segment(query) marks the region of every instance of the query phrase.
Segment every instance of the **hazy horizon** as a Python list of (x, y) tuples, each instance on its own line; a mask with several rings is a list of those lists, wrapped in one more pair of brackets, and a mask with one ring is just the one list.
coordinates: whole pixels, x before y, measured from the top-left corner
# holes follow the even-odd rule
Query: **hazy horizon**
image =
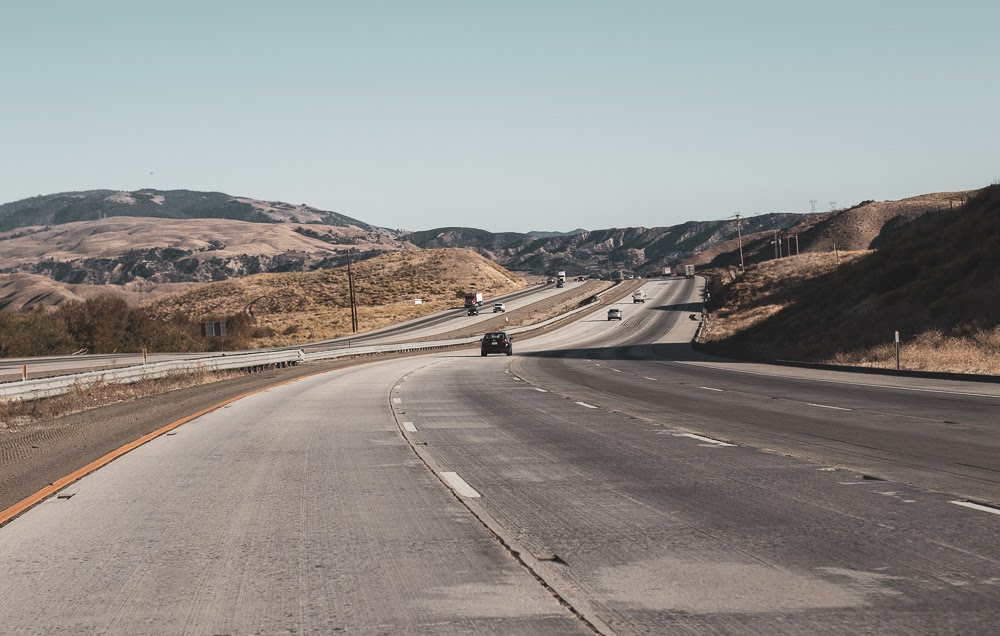
[(7, 8), (1, 79), (8, 96), (1, 104), (4, 153), (0, 154), (0, 201), (92, 188), (209, 190), (261, 199), (304, 203), (384, 226), (412, 230), (461, 225), (497, 231), (567, 231), (580, 227), (659, 226), (771, 212), (823, 211), (860, 202), (982, 187), (1000, 178), (994, 149), (1000, 145), (1000, 88), (992, 79), (1000, 45), (993, 32), (1000, 5), (985, 0), (806, 3), (791, 1), (699, 3), (646, 0), (610, 4), (584, 0), (573, 2), (509, 2), (501, 6), (458, 2), (356, 4), (347, 2), (241, 3), (235, 7), (189, 2), (142, 6), (124, 2), (21, 4)]

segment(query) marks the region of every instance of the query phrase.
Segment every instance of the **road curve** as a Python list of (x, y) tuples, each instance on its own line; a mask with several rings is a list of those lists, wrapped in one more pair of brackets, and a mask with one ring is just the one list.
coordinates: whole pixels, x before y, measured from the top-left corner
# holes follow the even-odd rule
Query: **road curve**
[[(697, 355), (684, 344), (697, 324), (689, 318), (699, 293), (695, 280), (646, 282), (647, 304), (618, 303), (626, 319), (610, 322), (599, 312), (539, 337), (514, 343), (516, 356), (480, 358), (477, 351), (456, 351), (381, 362), (316, 376), (242, 400), (185, 425), (94, 473), (0, 529), (0, 617), (13, 633), (84, 631), (111, 633), (329, 633), (337, 629), (362, 633), (990, 634), (1000, 625), (999, 510), (993, 507), (989, 452), (997, 443), (995, 396), (987, 386), (897, 378), (875, 383), (871, 377), (750, 365)], [(961, 429), (934, 420), (946, 410)]]

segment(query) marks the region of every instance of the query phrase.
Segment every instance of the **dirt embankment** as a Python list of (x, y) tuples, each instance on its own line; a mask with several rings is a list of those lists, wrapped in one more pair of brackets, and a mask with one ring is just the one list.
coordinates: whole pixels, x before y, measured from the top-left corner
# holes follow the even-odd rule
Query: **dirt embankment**
[(887, 368), (896, 367), (894, 333), (900, 332), (900, 369), (1000, 375), (1000, 288), (996, 284), (1000, 271), (1000, 186), (989, 186), (952, 214), (925, 216), (888, 239), (878, 251), (841, 253), (818, 253), (773, 260), (748, 267), (744, 275), (735, 277), (732, 269), (705, 271), (711, 280), (710, 316), (702, 338), (706, 346), (717, 353), (766, 359), (781, 359)]

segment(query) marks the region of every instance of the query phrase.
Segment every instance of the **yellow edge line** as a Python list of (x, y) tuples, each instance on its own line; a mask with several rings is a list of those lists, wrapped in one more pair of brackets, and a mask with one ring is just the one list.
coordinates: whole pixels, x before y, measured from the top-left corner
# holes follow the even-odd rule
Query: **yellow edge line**
[(234, 402), (261, 392), (310, 377), (332, 371), (328, 369), (286, 380), (236, 396), (170, 423), (114, 450), (61, 478), (0, 512), (0, 527), (60, 490), (125, 454), (146, 443), (188, 422)]

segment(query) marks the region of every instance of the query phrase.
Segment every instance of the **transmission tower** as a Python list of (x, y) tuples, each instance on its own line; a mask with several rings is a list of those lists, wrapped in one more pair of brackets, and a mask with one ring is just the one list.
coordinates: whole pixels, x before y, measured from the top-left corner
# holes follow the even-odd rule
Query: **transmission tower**
[(818, 202), (817, 200), (811, 200), (809, 201), (811, 208), (811, 213), (815, 214), (816, 212), (816, 206)]
[(837, 201), (833, 200), (835, 201), (830, 201), (829, 204), (831, 208), (831, 211), (833, 211), (837, 209)]

